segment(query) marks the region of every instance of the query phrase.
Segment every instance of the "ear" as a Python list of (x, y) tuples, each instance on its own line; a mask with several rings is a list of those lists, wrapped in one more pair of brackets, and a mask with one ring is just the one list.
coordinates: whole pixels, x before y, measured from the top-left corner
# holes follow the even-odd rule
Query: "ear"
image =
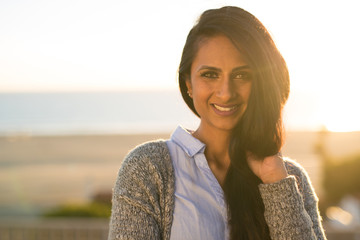
[(192, 87), (190, 78), (188, 78), (190, 77), (186, 78), (185, 82), (188, 90), (187, 92), (190, 98), (192, 98)]

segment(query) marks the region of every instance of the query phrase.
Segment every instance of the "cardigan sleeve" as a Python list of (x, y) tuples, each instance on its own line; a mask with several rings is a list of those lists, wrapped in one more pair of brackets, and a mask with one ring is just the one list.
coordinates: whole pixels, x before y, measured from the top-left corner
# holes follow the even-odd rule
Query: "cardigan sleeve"
[(304, 169), (293, 161), (287, 160), (285, 162), (289, 176), (286, 178), (278, 182), (270, 184), (260, 184), (259, 188), (265, 207), (265, 218), (269, 227), (271, 239), (275, 239), (318, 240), (326, 239), (321, 223), (321, 218), (318, 209), (318, 199), (312, 187), (308, 176)]
[(138, 147), (134, 150), (125, 158), (119, 171), (113, 192), (112, 205), (112, 210), (109, 229), (108, 240), (139, 239), (168, 239), (172, 218), (172, 212), (171, 212), (173, 201), (167, 196), (171, 196), (172, 180), (169, 172), (166, 166), (170, 163), (168, 159), (161, 159), (169, 156), (162, 151), (166, 151), (163, 144), (149, 143)]

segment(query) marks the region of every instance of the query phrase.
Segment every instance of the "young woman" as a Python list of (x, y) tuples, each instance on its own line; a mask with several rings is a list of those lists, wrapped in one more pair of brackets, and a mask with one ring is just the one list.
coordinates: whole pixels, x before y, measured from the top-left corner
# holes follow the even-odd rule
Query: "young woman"
[(281, 156), (280, 151), (283, 144), (283, 131), (281, 113), (289, 93), (289, 77), (286, 64), (266, 29), (254, 16), (242, 9), (235, 7), (224, 7), (204, 12), (188, 35), (179, 68), (179, 83), (182, 96), (189, 107), (201, 120), (199, 127), (194, 131), (178, 127), (169, 140), (162, 140), (146, 143), (133, 150), (124, 160), (114, 189), (112, 213), (110, 225), (109, 239), (274, 239), (325, 239), (317, 206), (317, 198), (305, 172), (298, 164)]

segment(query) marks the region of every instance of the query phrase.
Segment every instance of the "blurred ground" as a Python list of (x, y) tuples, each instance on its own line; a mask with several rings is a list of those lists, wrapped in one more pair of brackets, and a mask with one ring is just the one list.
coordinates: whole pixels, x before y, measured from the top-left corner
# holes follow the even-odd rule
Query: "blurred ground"
[[(122, 160), (130, 149), (143, 142), (154, 139), (163, 138), (169, 138), (170, 134), (153, 134), (151, 135), (100, 135), (68, 136), (34, 136), (0, 137), (0, 216), (13, 215), (33, 215), (45, 208), (66, 202), (87, 202), (96, 192), (110, 191), (113, 185)], [(322, 175), (320, 158), (314, 151), (314, 147), (319, 138), (319, 134), (315, 132), (289, 132), (282, 154), (298, 161), (308, 172), (318, 195), (322, 196), (321, 179)], [(360, 151), (360, 131), (351, 133), (327, 133), (326, 138), (326, 147), (331, 154), (339, 156), (346, 154), (350, 154)]]

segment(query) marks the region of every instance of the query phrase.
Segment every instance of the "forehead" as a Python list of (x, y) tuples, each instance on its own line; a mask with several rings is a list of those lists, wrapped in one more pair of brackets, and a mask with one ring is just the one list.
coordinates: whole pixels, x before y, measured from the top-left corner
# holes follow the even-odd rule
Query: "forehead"
[(236, 48), (228, 37), (221, 35), (210, 37), (201, 39), (198, 44), (198, 49), (192, 65), (192, 70), (203, 65), (207, 65), (225, 69), (229, 68), (240, 67), (238, 66), (248, 65), (244, 55)]

